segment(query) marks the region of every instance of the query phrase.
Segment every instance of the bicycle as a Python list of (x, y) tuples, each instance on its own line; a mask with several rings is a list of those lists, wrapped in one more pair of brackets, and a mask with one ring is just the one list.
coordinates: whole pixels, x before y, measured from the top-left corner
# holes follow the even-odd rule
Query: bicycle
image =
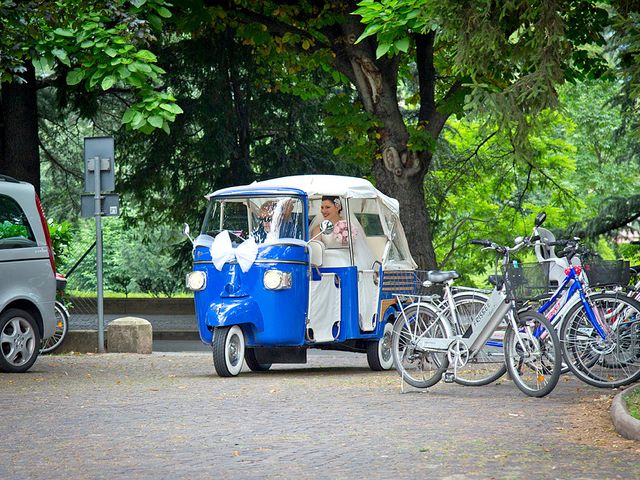
[(54, 308), (56, 321), (54, 335), (43, 341), (40, 349), (40, 353), (43, 354), (51, 353), (60, 347), (60, 346), (66, 337), (69, 326), (69, 313), (61, 300), (63, 296), (67, 281), (66, 277), (56, 272), (56, 287), (58, 299), (55, 302)]
[[(538, 260), (564, 272), (564, 278), (559, 280), (559, 285), (549, 298), (544, 300), (538, 309), (559, 331), (565, 362), (564, 372), (570, 370), (581, 380), (590, 385), (603, 388), (613, 388), (629, 384), (640, 378), (640, 302), (621, 290), (629, 281), (629, 263), (620, 260), (608, 261), (598, 259), (596, 254), (578, 243), (578, 239), (556, 241), (543, 239), (539, 242), (547, 248), (563, 245), (562, 258), (549, 255)], [(536, 234), (545, 218), (543, 211), (536, 219)], [(580, 256), (580, 263), (572, 261), (576, 256)], [(596, 293), (596, 288), (605, 288), (604, 292)]]
[[(472, 240), (471, 243), (495, 250), (502, 258), (504, 280), (502, 288), (494, 287), (483, 306), (462, 335), (456, 334), (447, 317), (425, 306), (429, 303), (417, 298), (405, 307), (407, 297), (397, 295), (402, 317), (395, 322), (392, 337), (392, 352), (396, 368), (404, 381), (417, 388), (427, 388), (436, 384), (444, 377), (446, 383), (455, 381), (458, 368), (462, 368), (482, 350), (506, 316), (507, 326), (504, 336), (504, 353), (506, 368), (517, 387), (526, 395), (540, 397), (549, 394), (558, 382), (561, 365), (560, 343), (556, 332), (547, 319), (536, 312), (518, 310), (518, 283), (512, 280), (512, 271), (510, 267), (510, 254), (532, 244), (529, 239), (520, 239), (514, 247), (501, 246), (487, 240)], [(432, 279), (443, 284), (458, 277), (457, 272), (432, 272)]]
[(69, 313), (65, 306), (60, 301), (56, 301), (54, 307), (55, 311), (56, 325), (54, 335), (43, 341), (40, 351), (41, 354), (53, 353), (62, 343), (66, 337), (68, 331), (69, 319)]

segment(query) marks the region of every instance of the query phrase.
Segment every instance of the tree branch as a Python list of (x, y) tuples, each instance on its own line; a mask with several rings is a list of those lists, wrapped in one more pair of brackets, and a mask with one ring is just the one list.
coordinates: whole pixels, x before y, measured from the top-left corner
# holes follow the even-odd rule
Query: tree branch
[(39, 147), (41, 148), (50, 161), (60, 169), (69, 175), (70, 175), (79, 180), (83, 179), (82, 175), (70, 169), (63, 165), (61, 161), (56, 158), (44, 145), (42, 141), (38, 140)]
[(628, 197), (614, 197), (609, 199), (600, 209), (597, 216), (592, 218), (570, 224), (564, 231), (560, 232), (560, 236), (565, 238), (575, 236), (582, 238), (594, 238), (602, 234), (605, 234), (624, 227), (630, 223), (640, 218), (640, 195), (635, 195)]

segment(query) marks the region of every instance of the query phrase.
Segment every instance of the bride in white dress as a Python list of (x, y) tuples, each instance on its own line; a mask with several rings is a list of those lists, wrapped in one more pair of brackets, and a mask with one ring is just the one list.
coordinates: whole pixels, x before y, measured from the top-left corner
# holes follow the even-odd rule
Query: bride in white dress
[[(354, 257), (355, 263), (359, 270), (367, 270), (372, 268), (373, 262), (373, 257), (367, 244), (364, 230), (354, 215), (350, 214), (351, 232), (348, 231), (347, 221), (343, 218), (343, 210), (340, 198), (333, 196), (323, 196), (319, 215), (316, 216), (311, 225), (311, 238), (318, 238), (326, 245), (325, 266), (350, 266), (349, 245), (349, 233), (351, 233), (354, 251)], [(324, 220), (330, 220), (334, 227), (332, 233), (320, 234), (320, 223)]]

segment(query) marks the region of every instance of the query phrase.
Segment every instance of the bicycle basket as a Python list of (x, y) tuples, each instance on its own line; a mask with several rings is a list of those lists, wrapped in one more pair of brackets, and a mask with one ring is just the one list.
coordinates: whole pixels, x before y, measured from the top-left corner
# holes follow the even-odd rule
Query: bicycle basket
[(506, 266), (506, 277), (509, 281), (507, 283), (508, 289), (508, 293), (512, 299), (519, 301), (532, 300), (544, 295), (549, 291), (549, 262), (541, 263), (520, 263), (515, 261)]
[(425, 294), (427, 288), (422, 285), (426, 277), (426, 271), (416, 270), (407, 270), (405, 271), (386, 271), (382, 273), (383, 290), (392, 290), (396, 293), (404, 295), (415, 296), (419, 296)]
[(591, 287), (610, 285), (616, 285), (625, 286), (629, 283), (630, 277), (630, 266), (628, 261), (622, 260), (614, 260), (610, 261), (602, 260), (594, 260), (587, 263), (584, 263), (582, 267), (586, 274)]

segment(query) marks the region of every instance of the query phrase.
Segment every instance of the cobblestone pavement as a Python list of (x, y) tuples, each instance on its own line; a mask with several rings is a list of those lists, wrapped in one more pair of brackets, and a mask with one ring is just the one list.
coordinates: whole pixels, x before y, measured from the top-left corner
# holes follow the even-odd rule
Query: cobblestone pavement
[(587, 387), (571, 377), (563, 378), (554, 393), (543, 399), (526, 398), (509, 380), (487, 387), (473, 388), (441, 383), (425, 393), (414, 391), (402, 394), (396, 372), (370, 372), (363, 355), (327, 352), (310, 352), (308, 365), (278, 366), (266, 373), (243, 372), (238, 378), (225, 379), (215, 376), (209, 353), (180, 353), (77, 355), (41, 357), (28, 374), (0, 376), (0, 479), (132, 479), (383, 478), (496, 478), (533, 479), (640, 478), (640, 443), (626, 440), (614, 433), (609, 420), (609, 403), (615, 392)]

